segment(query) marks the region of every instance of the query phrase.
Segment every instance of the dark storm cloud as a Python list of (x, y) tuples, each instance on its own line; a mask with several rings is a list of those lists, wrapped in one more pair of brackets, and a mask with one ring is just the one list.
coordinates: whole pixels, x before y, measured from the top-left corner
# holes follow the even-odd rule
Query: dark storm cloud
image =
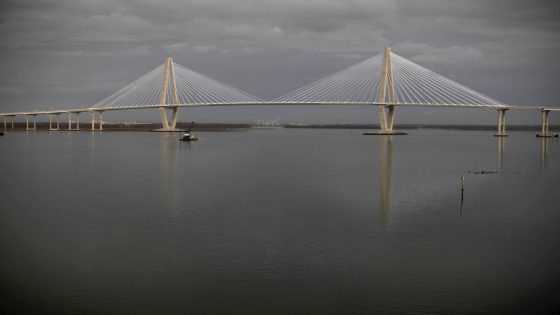
[[(192, 0), (150, 1), (146, 0), (18, 1), (0, 1), (0, 71), (11, 74), (0, 79), (1, 104), (0, 111), (57, 107), (68, 104), (90, 105), (161, 63), (168, 54), (180, 63), (264, 98), (273, 98), (318, 78), (379, 52), (388, 44), (399, 54), (504, 102), (559, 105), (555, 79), (560, 69), (557, 57), (560, 50), (560, 5), (553, 1), (472, 1), (427, 0), (423, 1), (365, 0), (351, 1), (329, 0), (286, 0), (270, 1)], [(364, 115), (351, 113), (347, 115), (349, 121), (360, 121)], [(284, 115), (290, 120), (290, 114), (279, 111), (273, 115)], [(241, 111), (244, 118), (254, 114)]]

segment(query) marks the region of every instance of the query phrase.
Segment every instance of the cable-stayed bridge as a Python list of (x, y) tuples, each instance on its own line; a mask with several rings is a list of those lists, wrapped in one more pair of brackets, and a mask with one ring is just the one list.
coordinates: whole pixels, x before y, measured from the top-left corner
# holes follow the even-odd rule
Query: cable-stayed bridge
[[(498, 113), (497, 136), (505, 136), (505, 112), (511, 109), (541, 111), (541, 136), (546, 137), (553, 136), (549, 131), (549, 112), (560, 111), (560, 108), (508, 105), (477, 92), (463, 85), (423, 67), (392, 52), (389, 47), (382, 52), (370, 58), (273, 100), (267, 101), (222, 83), (175, 63), (170, 57), (163, 64), (90, 107), (82, 108), (27, 112), (0, 113), (4, 120), (4, 129), (8, 130), (8, 118), (13, 129), (15, 116), (26, 116), (26, 130), (36, 130), (36, 115), (48, 115), (50, 130), (60, 130), (60, 114), (66, 114), (68, 119), (68, 130), (79, 130), (79, 114), (86, 112), (91, 113), (91, 130), (103, 130), (103, 113), (107, 111), (159, 108), (162, 125), (161, 131), (176, 131), (179, 107), (212, 106), (290, 105), (371, 105), (378, 107), (380, 130), (375, 134), (395, 134), (394, 127), (395, 107), (416, 106), (472, 108), (496, 109)], [(52, 120), (53, 114), (56, 118), (56, 128)], [(32, 127), (29, 123), (29, 117), (33, 118)]]

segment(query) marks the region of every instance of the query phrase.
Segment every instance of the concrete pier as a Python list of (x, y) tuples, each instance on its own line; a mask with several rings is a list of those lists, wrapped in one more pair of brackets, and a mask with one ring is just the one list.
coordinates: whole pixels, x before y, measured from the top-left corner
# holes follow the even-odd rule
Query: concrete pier
[(363, 135), (386, 135), (384, 136), (391, 135), (407, 135), (407, 133), (406, 132), (394, 131), (393, 130), (387, 131), (379, 130), (381, 131), (376, 131), (364, 132)]
[[(97, 111), (93, 110), (89, 112), (92, 114), (91, 118), (91, 122), (90, 120), (91, 126), (91, 131), (95, 131), (97, 130), (102, 131), (103, 129), (103, 111)], [(96, 128), (96, 114), (99, 114), (99, 123), (97, 129)]]
[[(79, 114), (82, 112), (74, 112), (74, 113), (76, 116), (75, 122), (72, 118), (73, 113), (71, 112), (67, 112), (68, 116), (68, 130), (71, 131), (78, 131), (80, 130)], [(73, 126), (74, 121), (76, 125), (74, 129)]]
[(93, 111), (90, 113), (92, 114), (91, 123), (91, 131), (95, 131), (95, 112)]
[(67, 112), (68, 118), (68, 130), (71, 131), (72, 129), (72, 114), (71, 112)]
[[(56, 131), (60, 130), (60, 113), (50, 113), (48, 114), (49, 118), (49, 131)], [(55, 129), (52, 125), (52, 115), (56, 115), (56, 127)]]
[[(26, 131), (33, 131), (37, 130), (36, 123), (36, 114), (27, 114), (26, 117)], [(32, 116), (33, 118), (33, 126), (31, 129), (29, 126), (29, 116)]]
[(498, 113), (498, 121), (497, 134), (496, 134), (493, 136), (500, 137), (507, 137), (505, 126), (505, 112), (509, 109), (505, 108), (499, 108), (497, 109)]
[(541, 132), (536, 135), (538, 137), (558, 137), (558, 134), (550, 133), (549, 130), (549, 116), (550, 110), (544, 109), (542, 109), (541, 114)]

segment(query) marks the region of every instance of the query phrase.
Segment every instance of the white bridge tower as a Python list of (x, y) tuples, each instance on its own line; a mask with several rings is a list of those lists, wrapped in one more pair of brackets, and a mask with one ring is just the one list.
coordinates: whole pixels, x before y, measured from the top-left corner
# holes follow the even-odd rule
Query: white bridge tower
[[(177, 94), (177, 87), (173, 62), (172, 58), (168, 57), (166, 61), (164, 68), (163, 80), (160, 95), (160, 107), (159, 107), (162, 125), (162, 128), (154, 131), (165, 131), (163, 132), (177, 131), (176, 126), (178, 114), (178, 108), (179, 100)], [(172, 110), (172, 115), (171, 120), (169, 120), (166, 112), (167, 108)], [(172, 101), (169, 105), (169, 101)]]

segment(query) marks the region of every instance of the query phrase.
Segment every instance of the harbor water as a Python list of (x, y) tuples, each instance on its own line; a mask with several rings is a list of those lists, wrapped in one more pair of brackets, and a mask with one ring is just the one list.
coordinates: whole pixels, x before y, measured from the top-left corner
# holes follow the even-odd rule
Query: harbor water
[(8, 132), (0, 141), (0, 309), (3, 314), (425, 314), (459, 313), (468, 314), (549, 313), (560, 310), (560, 250), (560, 139), (539, 139), (531, 132), (511, 132), (509, 138), (495, 138), (487, 131), (412, 130), (405, 136), (363, 136), (364, 130), (278, 129), (231, 132), (197, 132), (199, 141), (188, 143), (178, 141), (179, 134), (140, 132)]

